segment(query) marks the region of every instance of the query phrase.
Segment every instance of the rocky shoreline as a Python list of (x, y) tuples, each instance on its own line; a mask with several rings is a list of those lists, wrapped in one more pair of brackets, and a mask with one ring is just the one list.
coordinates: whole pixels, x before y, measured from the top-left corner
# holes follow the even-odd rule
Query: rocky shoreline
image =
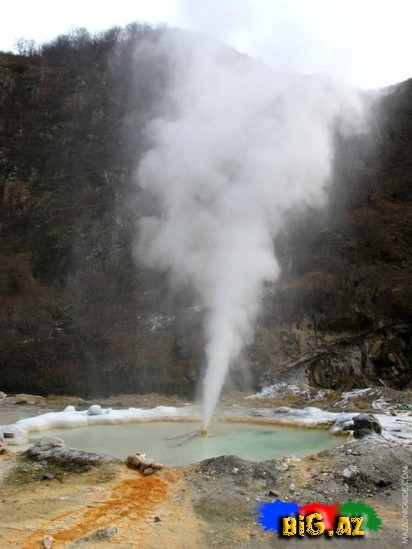
[[(94, 548), (115, 547), (120, 549), (169, 547), (176, 548), (206, 547), (263, 549), (298, 542), (304, 547), (354, 543), (352, 539), (282, 539), (272, 532), (265, 532), (257, 521), (257, 507), (260, 502), (295, 500), (302, 504), (317, 501), (324, 503), (361, 501), (375, 509), (382, 522), (381, 529), (362, 538), (362, 545), (376, 548), (403, 547), (402, 528), (402, 483), (412, 462), (412, 446), (407, 438), (399, 438), (409, 430), (409, 422), (399, 421), (399, 432), (389, 432), (384, 420), (381, 434), (371, 418), (366, 436), (342, 438), (342, 445), (300, 459), (292, 457), (262, 462), (247, 461), (234, 456), (222, 456), (181, 468), (165, 468), (147, 477), (116, 460), (103, 461), (96, 459), (71, 467), (71, 449), (67, 450), (65, 459), (55, 460), (40, 453), (36, 457), (12, 448), (10, 452), (0, 456), (5, 474), (0, 486), (3, 526), (0, 535), (0, 545), (9, 549), (43, 547), (44, 535), (53, 538), (53, 549), (74, 547)], [(347, 398), (346, 410), (351, 409), (355, 398), (363, 397), (363, 410), (340, 413), (342, 430), (352, 428), (351, 417), (368, 417), (369, 412), (377, 412), (371, 405), (378, 399), (389, 401), (388, 395), (373, 396), (368, 409), (365, 394)], [(273, 409), (285, 395), (278, 395), (278, 399), (260, 400), (258, 409), (256, 399), (247, 400), (250, 406), (249, 416), (258, 419), (276, 415)], [(390, 422), (411, 418), (410, 411), (394, 399), (392, 408), (380, 414)], [(224, 402), (222, 412), (233, 415), (244, 413), (245, 398)], [(307, 414), (302, 408), (277, 406), (279, 415), (289, 419)], [(396, 398), (409, 407), (409, 394), (398, 394)], [(346, 397), (328, 404), (332, 409)], [(321, 414), (334, 414), (323, 408)], [(364, 430), (365, 425), (361, 420), (359, 427)]]

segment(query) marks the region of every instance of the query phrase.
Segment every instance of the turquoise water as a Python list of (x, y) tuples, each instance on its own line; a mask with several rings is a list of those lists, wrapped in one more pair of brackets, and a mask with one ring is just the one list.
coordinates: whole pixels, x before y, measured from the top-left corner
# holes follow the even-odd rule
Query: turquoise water
[[(341, 439), (330, 435), (327, 431), (241, 423), (218, 423), (212, 426), (208, 436), (198, 436), (200, 424), (175, 422), (153, 422), (138, 424), (95, 426), (81, 428), (50, 430), (44, 436), (61, 437), (67, 445), (83, 450), (105, 454), (124, 459), (129, 455), (141, 452), (169, 466), (185, 465), (216, 456), (233, 454), (245, 459), (260, 461), (291, 455), (302, 456), (341, 444)], [(41, 438), (37, 435), (31, 441)]]

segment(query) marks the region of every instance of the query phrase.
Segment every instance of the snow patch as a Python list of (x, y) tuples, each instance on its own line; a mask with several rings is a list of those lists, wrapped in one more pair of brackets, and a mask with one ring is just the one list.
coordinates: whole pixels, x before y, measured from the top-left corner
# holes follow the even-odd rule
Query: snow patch
[[(119, 410), (114, 410), (110, 408), (103, 408), (96, 404), (83, 411), (77, 411), (74, 406), (67, 406), (62, 412), (52, 412), (29, 418), (22, 419), (11, 425), (4, 426), (0, 426), (0, 431), (14, 432), (14, 439), (18, 440), (18, 444), (22, 444), (23, 438), (27, 442), (29, 433), (36, 432), (45, 431), (53, 429), (86, 427), (92, 425), (107, 425), (156, 421), (179, 419), (201, 419), (195, 417), (192, 411), (187, 408), (182, 409), (174, 407), (161, 406), (151, 409), (131, 408)], [(90, 413), (92, 409), (94, 413)]]
[(245, 398), (251, 400), (256, 399), (267, 398), (271, 398), (287, 394), (297, 394), (301, 392), (301, 389), (296, 385), (292, 384), (288, 384), (284, 382), (280, 382), (269, 386), (263, 387), (259, 393), (253, 394)]
[(289, 384), (285, 382), (279, 382), (262, 388), (260, 392), (246, 397), (247, 400), (271, 398), (288, 395), (300, 395), (305, 398), (308, 399), (322, 398), (325, 394), (325, 390), (320, 390), (316, 391), (312, 388), (306, 385), (304, 386), (298, 386), (294, 384)]
[(355, 389), (350, 391), (344, 392), (342, 392), (341, 397), (342, 395), (342, 399), (346, 400), (368, 394), (373, 390), (370, 388), (365, 388), (363, 389)]
[[(352, 423), (353, 417), (359, 415), (359, 412), (328, 412), (315, 407), (308, 407), (301, 409), (295, 409), (284, 407), (272, 411), (272, 415), (277, 422), (286, 424), (307, 427), (330, 427), (331, 434), (343, 434), (347, 433), (346, 428)], [(408, 444), (412, 444), (412, 417), (407, 413), (394, 415), (382, 414), (373, 414), (380, 423), (382, 427), (382, 436), (388, 440), (400, 443)]]
[(172, 324), (176, 318), (177, 317), (172, 315), (168, 316), (163, 315), (159, 314), (156, 314), (151, 316), (148, 320), (147, 324), (149, 328), (150, 331), (155, 331), (163, 329)]

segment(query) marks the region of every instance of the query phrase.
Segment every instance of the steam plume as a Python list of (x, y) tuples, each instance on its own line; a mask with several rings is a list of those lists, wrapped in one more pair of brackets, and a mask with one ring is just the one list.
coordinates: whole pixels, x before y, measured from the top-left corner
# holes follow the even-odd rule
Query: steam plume
[(218, 400), (226, 375), (246, 344), (252, 341), (263, 281), (275, 281), (280, 272), (274, 253), (273, 239), (281, 227), (285, 214), (292, 206), (302, 203), (318, 203), (323, 199), (332, 159), (331, 131), (337, 123), (350, 130), (350, 120), (359, 120), (360, 102), (357, 94), (324, 78), (294, 77), (276, 74), (262, 65), (208, 40), (169, 33), (159, 46), (173, 68), (173, 82), (165, 97), (165, 114), (148, 126), (151, 147), (141, 161), (138, 172), (139, 185), (156, 197), (161, 207), (160, 214), (140, 219), (139, 255), (149, 267), (169, 271), (173, 281), (194, 286), (206, 308), (205, 326), (207, 367), (204, 383), (204, 424), (208, 425)]

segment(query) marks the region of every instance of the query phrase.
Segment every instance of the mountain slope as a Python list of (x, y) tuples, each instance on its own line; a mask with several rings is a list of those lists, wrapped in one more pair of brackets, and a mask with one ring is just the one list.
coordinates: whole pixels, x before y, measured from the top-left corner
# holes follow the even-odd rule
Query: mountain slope
[[(73, 393), (88, 395), (157, 391), (192, 396), (203, 369), (202, 312), (188, 290), (172, 296), (165, 277), (135, 266), (131, 251), (137, 219), (150, 206), (135, 184), (135, 165), (145, 149), (144, 127), (159, 107), (158, 100), (169, 79), (168, 61), (144, 45), (157, 40), (163, 31), (133, 24), (125, 29), (112, 29), (95, 38), (80, 30), (25, 56), (0, 54), (0, 387), (6, 391)], [(284, 272), (278, 284), (265, 287), (262, 313), (254, 343), (247, 352), (255, 386), (277, 377), (287, 364), (307, 355), (299, 371), (308, 370), (310, 381), (317, 385), (347, 387), (379, 382), (402, 388), (411, 383), (412, 253), (412, 80), (387, 90), (379, 98), (369, 134), (350, 138), (336, 137), (336, 153), (328, 207), (293, 216), (274, 245)]]

